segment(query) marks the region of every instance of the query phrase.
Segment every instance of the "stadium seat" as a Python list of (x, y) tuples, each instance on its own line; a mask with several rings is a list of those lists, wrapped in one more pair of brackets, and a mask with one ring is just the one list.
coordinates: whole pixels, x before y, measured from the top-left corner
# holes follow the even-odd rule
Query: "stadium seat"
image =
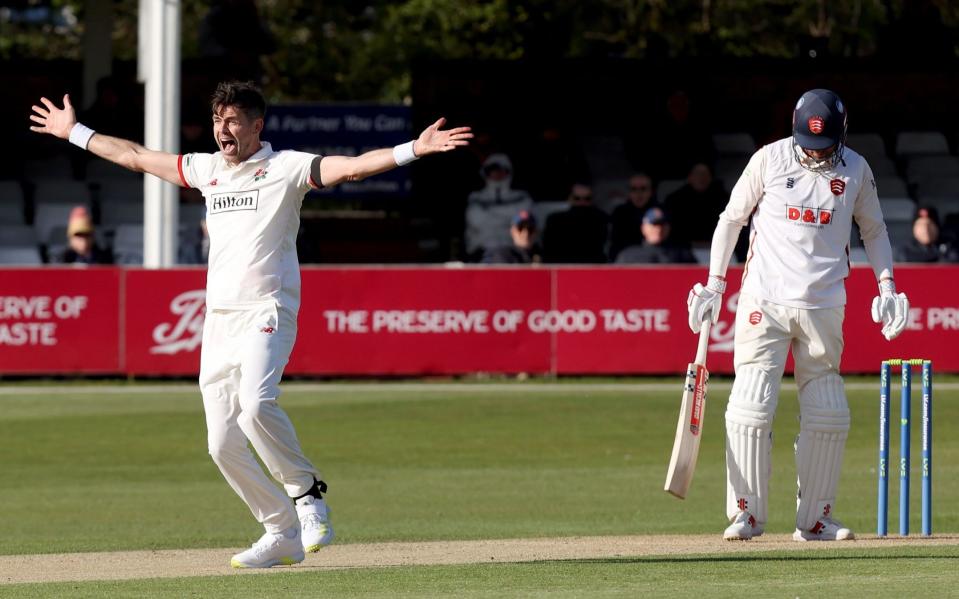
[(35, 246), (22, 246), (20, 247), (0, 247), (0, 264), (7, 265), (30, 266), (42, 265), (43, 263), (39, 249)]
[(50, 240), (52, 231), (57, 227), (61, 227), (65, 230), (71, 212), (74, 207), (80, 205), (87, 205), (82, 203), (43, 202), (36, 204), (34, 216), (34, 227), (38, 239), (42, 242), (46, 242)]
[(133, 265), (141, 265), (143, 262), (143, 254), (144, 234), (142, 225), (124, 224), (120, 224), (116, 229), (113, 246), (114, 259), (116, 264)]
[(48, 158), (36, 160), (28, 160), (24, 161), (22, 169), (22, 174), (24, 178), (30, 181), (73, 180), (74, 178), (72, 161), (68, 155), (57, 155)]
[(35, 231), (31, 226), (23, 224), (0, 224), (0, 246), (9, 247), (14, 247), (37, 246), (39, 242)]
[(909, 242), (912, 238), (912, 222), (898, 221), (886, 222), (887, 230), (892, 247), (895, 248)]
[(541, 231), (544, 227), (548, 216), (554, 213), (564, 211), (569, 208), (569, 203), (564, 201), (560, 202), (539, 202), (533, 203), (531, 210)]
[(686, 180), (682, 179), (667, 179), (660, 182), (657, 186), (656, 197), (660, 203), (664, 202), (667, 197), (686, 184)]
[(23, 224), (25, 220), (22, 202), (18, 202), (14, 200), (0, 200), (0, 224)]
[(894, 162), (891, 158), (884, 156), (868, 158), (866, 158), (875, 177), (898, 177), (898, 171)]
[(735, 157), (727, 156), (718, 159), (713, 170), (714, 177), (722, 182), (727, 191), (731, 190), (739, 179), (749, 160), (749, 156), (743, 156)]
[(938, 156), (920, 156), (909, 159), (906, 169), (906, 178), (911, 183), (921, 183), (925, 180), (936, 178), (940, 178), (959, 177), (959, 157), (944, 155)]
[(142, 179), (142, 175), (138, 173), (119, 166), (106, 160), (96, 159), (88, 163), (86, 167), (86, 178), (89, 180), (95, 180), (100, 181), (121, 179), (129, 179), (133, 178)]
[(907, 157), (923, 155), (940, 155), (949, 154), (948, 141), (943, 133), (935, 131), (903, 131), (896, 136), (895, 155), (899, 157)]
[(633, 169), (627, 158), (623, 140), (621, 136), (605, 135), (593, 135), (583, 138), (583, 148), (590, 171), (595, 179), (606, 178), (628, 178)]
[(106, 200), (101, 202), (100, 207), (100, 220), (102, 224), (107, 225), (132, 224), (138, 224), (142, 225), (144, 220), (144, 207), (143, 202), (116, 200)]
[(77, 181), (59, 180), (45, 181), (36, 182), (34, 194), (34, 204), (49, 203), (70, 203), (74, 205), (90, 205), (90, 191), (86, 183)]
[(884, 197), (880, 199), (880, 204), (885, 222), (911, 222), (915, 216), (916, 204), (910, 199), (906, 197)]
[(959, 196), (959, 177), (931, 177), (922, 180), (918, 186), (917, 195), (919, 198), (928, 197), (953, 196)]
[(692, 247), (692, 252), (698, 264), (705, 265), (709, 265), (710, 255), (710, 248), (706, 247)]
[(890, 197), (891, 198), (898, 198), (909, 197), (908, 188), (906, 182), (901, 178), (897, 176), (880, 176), (876, 175), (877, 192), (880, 198)]
[(629, 181), (627, 178), (610, 178), (596, 180), (593, 185), (594, 204), (599, 208), (610, 214), (616, 206), (627, 200)]
[(723, 133), (713, 135), (712, 140), (713, 146), (718, 156), (750, 156), (756, 151), (757, 147), (753, 137), (747, 133)]
[(871, 163), (876, 159), (884, 158), (888, 158), (885, 144), (881, 136), (876, 133), (860, 133), (858, 134), (848, 134), (846, 142), (846, 146), (850, 148), (864, 157)]
[(180, 202), (178, 209), (178, 222), (182, 225), (192, 225), (199, 226), (200, 221), (205, 220), (206, 216), (206, 205), (203, 203), (188, 203)]
[(107, 201), (133, 203), (143, 203), (144, 194), (143, 187), (143, 179), (142, 178), (112, 179), (104, 179), (97, 182), (96, 187), (98, 189), (97, 196), (101, 203)]

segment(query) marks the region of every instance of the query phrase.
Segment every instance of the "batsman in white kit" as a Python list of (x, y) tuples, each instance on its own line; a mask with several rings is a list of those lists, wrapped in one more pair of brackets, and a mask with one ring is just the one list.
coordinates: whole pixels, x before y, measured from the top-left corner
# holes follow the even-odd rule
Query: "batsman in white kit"
[[(232, 488), (267, 531), (251, 548), (232, 557), (231, 564), (238, 568), (258, 568), (297, 563), (332, 541), (334, 533), (325, 499), (326, 483), (302, 450), (291, 421), (278, 403), (280, 379), (294, 344), (300, 300), (300, 277), (296, 246), (300, 209), (306, 192), (384, 172), (428, 154), (449, 151), (468, 144), (472, 134), (468, 126), (442, 130), (442, 118), (422, 132), (417, 139), (390, 149), (373, 150), (355, 157), (317, 155), (293, 151), (274, 151), (269, 143), (260, 141), (266, 108), (262, 93), (251, 83), (220, 83), (211, 100), (213, 127), (218, 153), (179, 155), (149, 150), (133, 142), (96, 133), (76, 121), (68, 94), (61, 109), (45, 97), (31, 116), (33, 131), (55, 135), (129, 169), (150, 174), (177, 185), (200, 189), (205, 197), (210, 244), (206, 305), (199, 379), (207, 422), (209, 453)], [(256, 462), (250, 444), (274, 478), (283, 485), (281, 491)]]
[(854, 533), (833, 517), (850, 417), (839, 365), (844, 343), (842, 328), (846, 299), (844, 281), (850, 270), (848, 251), (852, 221), (857, 222), (868, 258), (878, 282), (878, 295), (871, 304), (872, 318), (888, 341), (899, 335), (906, 325), (909, 305), (906, 295), (896, 292), (891, 248), (878, 199), (874, 175), (863, 157), (845, 146), (848, 110), (833, 91), (817, 89), (802, 94), (793, 112), (792, 136), (762, 147), (752, 157), (733, 190), (713, 236), (708, 281), (694, 286), (688, 297), (689, 327), (697, 333), (707, 318), (716, 323), (723, 303), (727, 267), (740, 231), (752, 217), (749, 248), (736, 315), (734, 350), (735, 378), (726, 410), (727, 514), (730, 523), (723, 533), (726, 540), (747, 540), (762, 534), (767, 520), (768, 485), (771, 472), (772, 426), (788, 351), (792, 350), (800, 409), (800, 432), (794, 446), (798, 483), (795, 541), (854, 539)]

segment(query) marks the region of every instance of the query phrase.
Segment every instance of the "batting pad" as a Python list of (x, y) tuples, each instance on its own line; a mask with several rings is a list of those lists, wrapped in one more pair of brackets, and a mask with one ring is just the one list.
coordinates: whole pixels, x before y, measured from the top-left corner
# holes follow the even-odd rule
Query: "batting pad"
[(727, 518), (733, 519), (737, 512), (744, 509), (750, 512), (759, 523), (766, 523), (768, 487), (771, 470), (772, 424), (778, 400), (779, 380), (771, 380), (766, 372), (753, 366), (742, 366), (737, 370), (726, 412)]
[(808, 382), (799, 392), (800, 412), (800, 432), (795, 445), (798, 485), (796, 527), (801, 530), (810, 530), (821, 517), (831, 517), (835, 501), (845, 444), (850, 424), (850, 417), (842, 378), (836, 374), (830, 374)]

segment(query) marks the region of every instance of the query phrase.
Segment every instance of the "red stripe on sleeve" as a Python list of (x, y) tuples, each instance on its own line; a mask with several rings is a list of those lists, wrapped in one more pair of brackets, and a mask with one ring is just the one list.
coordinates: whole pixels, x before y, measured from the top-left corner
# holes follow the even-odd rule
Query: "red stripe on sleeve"
[(191, 186), (187, 181), (184, 175), (182, 166), (183, 158), (183, 154), (178, 155), (177, 164), (177, 168), (180, 179), (184, 187), (190, 188)]

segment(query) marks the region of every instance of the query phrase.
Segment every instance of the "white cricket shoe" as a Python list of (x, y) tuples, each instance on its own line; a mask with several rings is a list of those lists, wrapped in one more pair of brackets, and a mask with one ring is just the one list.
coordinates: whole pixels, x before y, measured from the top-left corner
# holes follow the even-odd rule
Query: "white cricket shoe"
[(822, 518), (810, 529), (805, 531), (796, 529), (793, 535), (794, 541), (822, 541), (845, 540), (851, 540), (855, 539), (854, 533), (850, 529), (845, 527), (839, 522), (830, 518)]
[(758, 523), (755, 518), (747, 511), (739, 511), (731, 523), (725, 530), (723, 534), (724, 540), (736, 541), (739, 540), (748, 540), (762, 535), (764, 531), (763, 525)]
[(286, 532), (292, 531), (296, 534), (289, 538), (283, 533), (266, 533), (247, 550), (233, 556), (231, 560), (231, 566), (235, 568), (267, 568), (277, 565), (292, 565), (303, 561), (305, 557), (298, 528), (294, 527)]
[(296, 510), (301, 524), (302, 544), (303, 550), (309, 553), (318, 552), (322, 547), (330, 544), (334, 537), (334, 532), (330, 517), (330, 510), (323, 499), (318, 499), (312, 496), (306, 496), (296, 501)]

